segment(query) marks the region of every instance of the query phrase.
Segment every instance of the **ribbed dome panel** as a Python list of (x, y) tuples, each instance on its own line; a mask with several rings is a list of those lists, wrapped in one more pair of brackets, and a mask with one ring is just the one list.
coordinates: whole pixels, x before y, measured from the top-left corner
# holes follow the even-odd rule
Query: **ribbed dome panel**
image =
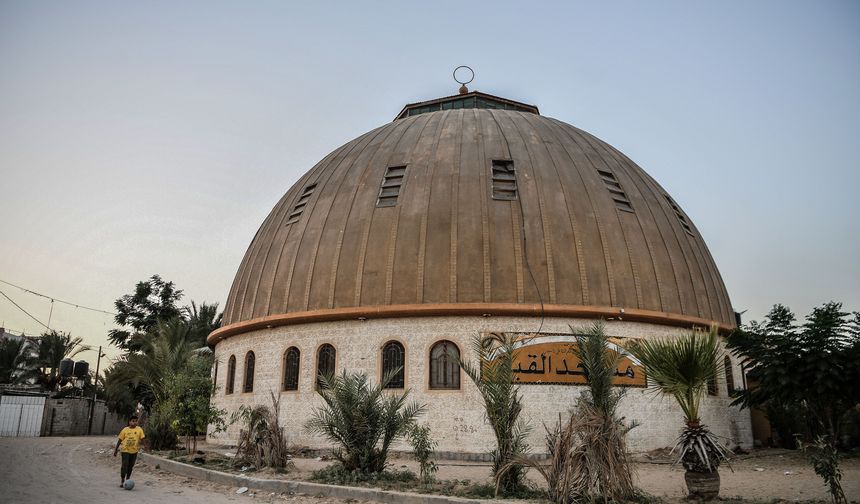
[[(617, 150), (589, 134), (560, 121), (530, 113), (501, 110), (471, 109), (434, 112), (397, 120), (353, 140), (328, 155), (299, 180), (276, 205), (255, 236), (238, 270), (225, 309), (225, 326), (270, 315), (340, 308), (443, 303), (536, 303), (633, 308), (700, 318), (731, 326), (735, 321), (727, 292), (712, 257), (692, 222), (649, 175)], [(511, 160), (516, 174), (517, 199), (493, 200), (492, 161)], [(377, 199), (388, 168), (406, 166), (396, 205), (377, 207)]]

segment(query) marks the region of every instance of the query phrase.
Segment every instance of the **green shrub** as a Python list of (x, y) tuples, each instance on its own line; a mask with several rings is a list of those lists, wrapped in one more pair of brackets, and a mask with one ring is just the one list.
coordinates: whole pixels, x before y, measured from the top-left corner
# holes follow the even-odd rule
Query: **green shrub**
[(430, 435), (431, 430), (428, 426), (415, 424), (409, 430), (407, 436), (412, 447), (414, 456), (419, 463), (420, 477), (422, 483), (427, 484), (433, 481), (436, 472), (438, 468), (435, 462), (431, 460), (434, 454), (434, 450), (438, 444)]
[(320, 386), (318, 391), (324, 402), (323, 406), (315, 409), (305, 427), (309, 432), (320, 434), (337, 445), (333, 454), (347, 472), (357, 471), (364, 475), (382, 472), (386, 466), (388, 451), (392, 442), (405, 435), (408, 429), (425, 407), (414, 402), (407, 404), (408, 390), (401, 393), (393, 393), (384, 389), (398, 370), (393, 370), (384, 377), (380, 383), (372, 386), (364, 373), (349, 374), (345, 371), (339, 376), (320, 376)]

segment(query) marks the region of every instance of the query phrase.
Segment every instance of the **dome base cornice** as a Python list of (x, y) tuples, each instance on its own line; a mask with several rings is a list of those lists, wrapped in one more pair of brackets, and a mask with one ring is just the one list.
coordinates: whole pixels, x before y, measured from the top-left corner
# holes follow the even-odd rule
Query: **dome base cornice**
[(700, 328), (706, 329), (715, 324), (722, 333), (729, 333), (734, 327), (729, 325), (702, 318), (657, 311), (637, 309), (594, 306), (549, 304), (490, 303), (428, 303), (424, 304), (409, 304), (353, 307), (306, 311), (264, 316), (224, 326), (210, 333), (206, 341), (211, 347), (226, 338), (248, 332), (280, 326), (347, 320), (363, 320), (385, 318), (429, 317), (438, 316), (530, 316), (565, 317), (632, 321), (679, 327)]

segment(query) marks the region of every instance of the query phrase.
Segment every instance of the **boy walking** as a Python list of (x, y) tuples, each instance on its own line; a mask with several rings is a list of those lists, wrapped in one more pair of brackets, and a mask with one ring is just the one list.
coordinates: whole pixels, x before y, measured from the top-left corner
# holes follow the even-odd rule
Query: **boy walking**
[(130, 479), (137, 455), (140, 449), (141, 441), (145, 439), (145, 435), (143, 429), (138, 426), (138, 417), (135, 415), (130, 417), (127, 427), (123, 428), (119, 434), (113, 455), (116, 456), (121, 446), (121, 455), (122, 459), (121, 468), (121, 482), (120, 487), (122, 487), (126, 479)]

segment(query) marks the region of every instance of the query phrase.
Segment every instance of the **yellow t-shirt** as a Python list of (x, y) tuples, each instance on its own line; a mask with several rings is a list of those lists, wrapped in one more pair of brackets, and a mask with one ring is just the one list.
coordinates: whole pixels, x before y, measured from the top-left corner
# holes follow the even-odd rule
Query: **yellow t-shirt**
[(140, 441), (146, 437), (142, 428), (140, 426), (133, 428), (126, 427), (121, 430), (118, 437), (121, 442), (121, 452), (126, 453), (138, 453), (140, 445)]

